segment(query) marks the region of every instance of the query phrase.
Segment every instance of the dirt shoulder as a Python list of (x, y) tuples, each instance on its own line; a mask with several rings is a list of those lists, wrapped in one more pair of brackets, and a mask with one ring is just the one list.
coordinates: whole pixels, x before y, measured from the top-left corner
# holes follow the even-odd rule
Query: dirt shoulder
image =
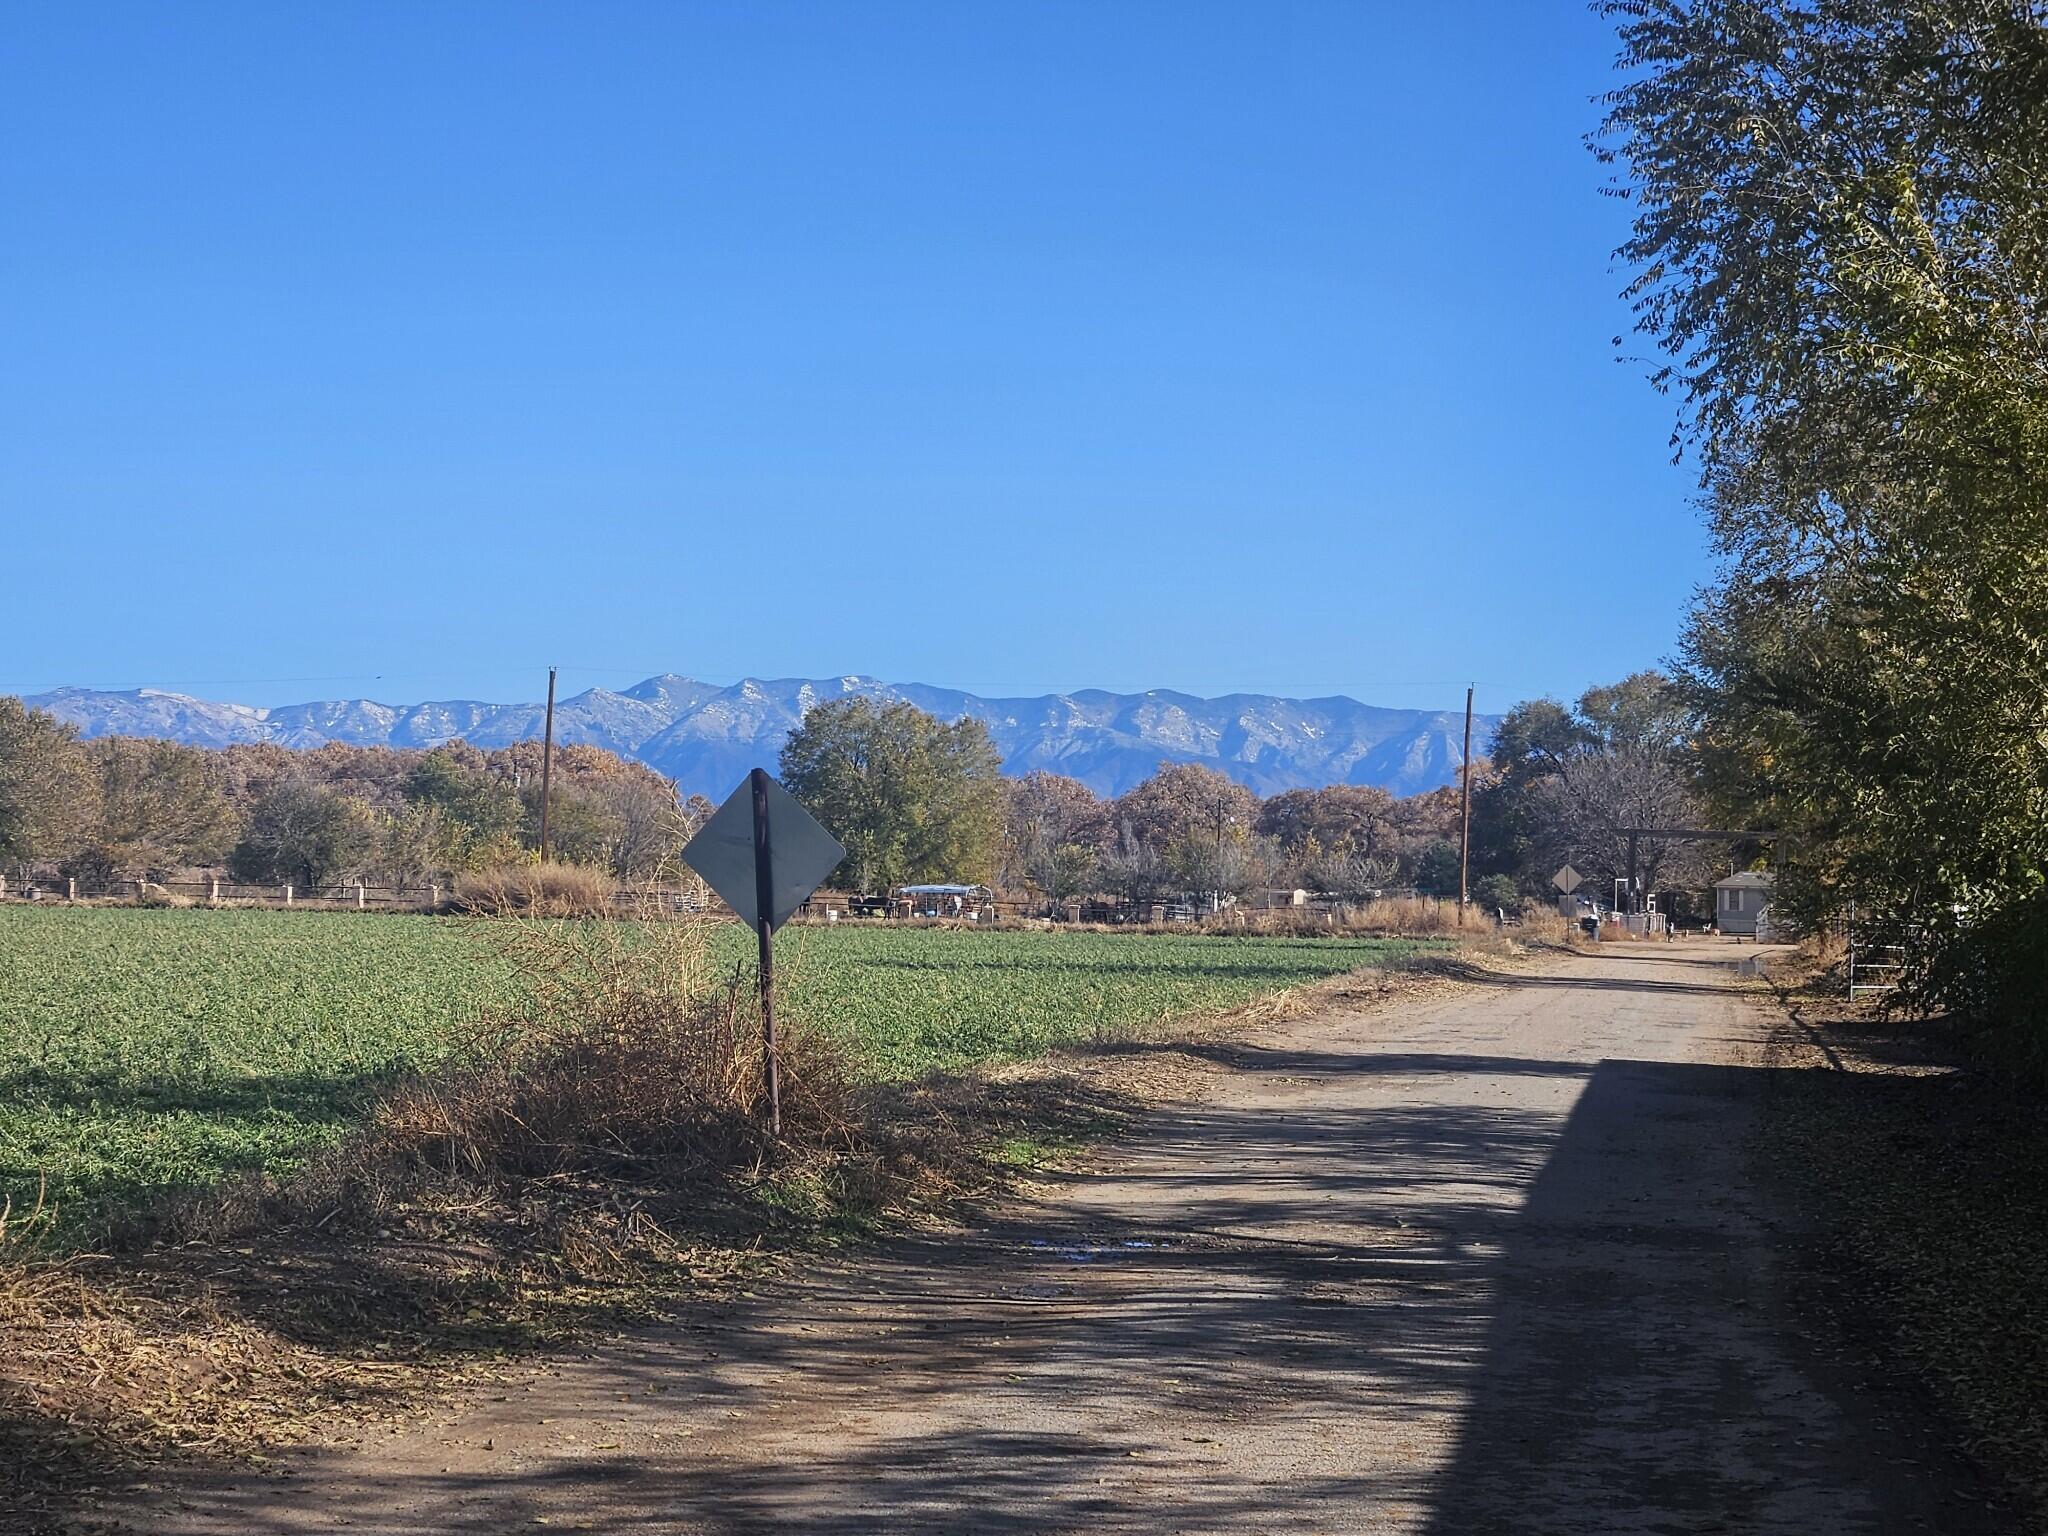
[(728, 1297), (465, 1393), (431, 1416), (365, 1433), (360, 1426), (278, 1455), (269, 1467), (174, 1468), (92, 1512), (151, 1532), (488, 1531), (540, 1527), (626, 1532), (1163, 1530), (1257, 1532), (1968, 1532), (2005, 1529), (1964, 1470), (1931, 1460), (1862, 1379), (1817, 1367), (1798, 1332), (1777, 1247), (1777, 1207), (1747, 1161), (1771, 1075), (1756, 1064), (1768, 1023), (1733, 977), (1733, 953), (1704, 944), (1545, 957), (1382, 1007), (1347, 1002), (1128, 1056), (1165, 1094), (1117, 1143), (1044, 1164), (976, 1219), (928, 1223), (743, 1284)]
[(1946, 1019), (1888, 1019), (1870, 1003), (1851, 1004), (1794, 965), (1775, 980), (1784, 1011), (1769, 1043), (1772, 1088), (1759, 1148), (1800, 1219), (1788, 1229), (1788, 1255), (1802, 1303), (1830, 1357), (1849, 1368), (1880, 1375), (1898, 1392), (1937, 1404), (1947, 1451), (1982, 1469), (2015, 1528), (2048, 1531), (2048, 1308), (2042, 1305), (2042, 1276), (2048, 1274), (2048, 1108), (2039, 1097), (1973, 1065), (1958, 1026)]

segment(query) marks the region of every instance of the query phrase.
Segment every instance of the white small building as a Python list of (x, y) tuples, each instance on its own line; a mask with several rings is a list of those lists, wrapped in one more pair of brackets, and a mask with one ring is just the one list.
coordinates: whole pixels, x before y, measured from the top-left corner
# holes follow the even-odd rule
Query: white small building
[(1760, 922), (1770, 901), (1775, 877), (1769, 873), (1740, 872), (1715, 883), (1716, 927), (1720, 934), (1754, 938), (1758, 936)]

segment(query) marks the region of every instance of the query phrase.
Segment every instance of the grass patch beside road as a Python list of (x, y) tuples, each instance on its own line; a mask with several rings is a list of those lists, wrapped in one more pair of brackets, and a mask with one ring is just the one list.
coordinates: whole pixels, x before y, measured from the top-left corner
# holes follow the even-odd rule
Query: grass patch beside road
[[(518, 1002), (522, 977), (501, 942), (516, 923), (348, 913), (102, 909), (0, 906), (0, 1185), (17, 1227), (43, 1201), (45, 1234), (60, 1246), (94, 1237), (163, 1195), (251, 1171), (282, 1178), (346, 1134), (395, 1082), (447, 1065), (469, 1045), (469, 1025)], [(1422, 946), (1407, 940), (1259, 938), (847, 926), (790, 929), (779, 946), (788, 1013), (841, 1037), (857, 1070), (881, 1082), (1036, 1056), (1059, 1044), (1126, 1035), (1181, 1015), (1229, 1009), (1272, 992), (1404, 958)], [(711, 936), (724, 970), (751, 963), (751, 941), (736, 927)]]

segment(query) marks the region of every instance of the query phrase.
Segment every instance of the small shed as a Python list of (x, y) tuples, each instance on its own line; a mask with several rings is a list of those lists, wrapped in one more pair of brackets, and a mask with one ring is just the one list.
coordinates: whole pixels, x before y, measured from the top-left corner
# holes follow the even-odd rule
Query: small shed
[(1769, 873), (1740, 872), (1715, 883), (1716, 928), (1721, 934), (1755, 938), (1772, 893), (1775, 878)]

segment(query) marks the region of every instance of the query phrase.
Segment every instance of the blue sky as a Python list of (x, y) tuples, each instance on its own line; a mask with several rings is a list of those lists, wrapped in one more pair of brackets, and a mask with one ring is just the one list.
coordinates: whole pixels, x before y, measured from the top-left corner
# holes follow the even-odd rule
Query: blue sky
[(1669, 463), (1670, 408), (1612, 348), (1629, 319), (1611, 256), (1626, 219), (1582, 143), (1616, 48), (1606, 27), (1573, 0), (1444, 7), (1364, 3), (664, 3), (48, 6), (11, 11), (0, 48), (0, 570), (10, 597), (0, 687), (165, 685), (259, 703), (328, 696), (532, 698), (551, 660), (570, 691), (671, 669), (711, 680), (857, 672), (1007, 694), (1091, 686), (1350, 695), (1411, 707), (1576, 691), (1667, 655), (1706, 558), (1686, 472)]

